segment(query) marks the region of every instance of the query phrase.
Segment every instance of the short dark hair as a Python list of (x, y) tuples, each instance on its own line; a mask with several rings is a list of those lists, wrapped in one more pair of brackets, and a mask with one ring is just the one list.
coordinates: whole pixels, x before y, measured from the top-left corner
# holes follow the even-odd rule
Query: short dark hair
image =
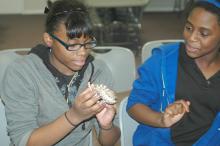
[[(211, 3), (210, 3), (206, 1), (198, 1), (194, 2), (188, 3), (188, 5), (187, 5), (185, 10), (186, 18), (189, 16), (193, 9), (199, 7), (204, 9), (212, 13), (218, 17), (219, 25), (220, 23), (220, 8)], [(220, 3), (220, 0), (216, 0), (216, 1)]]
[(48, 0), (46, 10), (46, 14), (47, 14), (45, 26), (46, 32), (51, 33), (52, 33), (57, 30), (57, 29), (61, 23), (64, 23), (65, 27), (66, 27), (67, 35), (70, 39), (74, 38), (78, 38), (82, 36), (83, 35), (91, 37), (93, 36), (92, 26), (91, 22), (86, 6), (82, 3), (76, 0), (58, 0), (54, 2), (52, 2)]

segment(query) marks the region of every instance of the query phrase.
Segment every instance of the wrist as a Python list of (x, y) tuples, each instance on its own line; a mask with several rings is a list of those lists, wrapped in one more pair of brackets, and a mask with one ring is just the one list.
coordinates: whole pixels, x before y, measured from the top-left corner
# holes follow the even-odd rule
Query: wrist
[(164, 112), (161, 112), (158, 119), (159, 119), (158, 125), (160, 126), (158, 127), (165, 127), (163, 128), (167, 127), (165, 125), (164, 116)]
[(171, 125), (168, 113), (162, 112), (161, 111), (160, 118), (160, 127), (165, 128), (169, 128)]
[(78, 125), (74, 123), (73, 123), (67, 115), (67, 112), (64, 113), (65, 118), (69, 124), (73, 127), (76, 127)]
[(67, 111), (66, 110), (65, 114), (64, 114), (66, 119), (67, 119), (70, 124), (71, 122), (72, 127), (74, 125), (75, 126), (79, 125), (81, 122), (74, 112), (71, 110)]
[(112, 122), (108, 125), (104, 126), (99, 124), (100, 129), (106, 131), (110, 130), (114, 128), (114, 124)]

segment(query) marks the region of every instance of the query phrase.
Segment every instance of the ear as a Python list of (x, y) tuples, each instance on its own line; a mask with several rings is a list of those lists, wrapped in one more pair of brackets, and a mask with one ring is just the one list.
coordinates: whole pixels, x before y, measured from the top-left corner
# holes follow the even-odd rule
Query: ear
[(48, 47), (51, 47), (53, 43), (53, 40), (49, 34), (45, 32), (43, 35), (43, 40)]

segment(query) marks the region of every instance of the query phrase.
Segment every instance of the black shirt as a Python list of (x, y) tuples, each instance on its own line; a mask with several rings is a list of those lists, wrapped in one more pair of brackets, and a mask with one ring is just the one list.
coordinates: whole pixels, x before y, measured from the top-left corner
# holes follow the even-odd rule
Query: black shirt
[(171, 127), (171, 133), (173, 142), (178, 146), (190, 146), (198, 140), (210, 127), (216, 115), (220, 110), (220, 71), (219, 71), (207, 80), (203, 75), (193, 59), (188, 56), (187, 55), (185, 50), (184, 45), (182, 45), (179, 52), (178, 74), (177, 78), (176, 89), (176, 93), (175, 97), (176, 100), (183, 99), (190, 101), (191, 105), (190, 106), (190, 112), (185, 114), (181, 120)]

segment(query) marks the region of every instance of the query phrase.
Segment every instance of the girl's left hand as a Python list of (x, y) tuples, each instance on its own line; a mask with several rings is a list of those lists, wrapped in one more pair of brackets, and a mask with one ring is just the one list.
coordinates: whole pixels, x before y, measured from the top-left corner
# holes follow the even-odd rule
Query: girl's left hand
[(116, 113), (116, 105), (111, 105), (103, 103), (105, 107), (100, 112), (96, 114), (96, 117), (101, 127), (108, 127), (112, 125), (112, 122)]

